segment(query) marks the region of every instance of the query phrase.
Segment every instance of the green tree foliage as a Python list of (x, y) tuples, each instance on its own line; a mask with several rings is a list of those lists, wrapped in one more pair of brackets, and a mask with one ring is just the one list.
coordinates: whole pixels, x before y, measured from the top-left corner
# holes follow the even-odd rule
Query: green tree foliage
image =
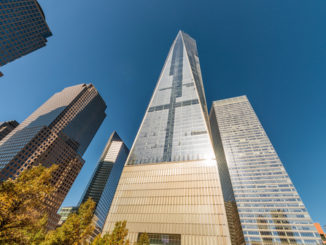
[(92, 221), (94, 211), (95, 207), (95, 202), (90, 198), (81, 205), (76, 213), (71, 213), (63, 224), (54, 231), (50, 231), (46, 236), (45, 241), (40, 244), (45, 245), (62, 245), (60, 244), (68, 245), (72, 245), (85, 244), (87, 239), (91, 234), (94, 230), (95, 227)]
[(49, 168), (40, 165), (32, 168), (29, 170), (22, 172), (16, 180), (8, 179), (0, 184), (0, 244), (38, 244), (44, 239), (45, 233), (45, 227), (47, 223), (47, 217), (45, 199), (55, 190), (51, 183), (52, 174), (58, 166), (54, 165)]
[(129, 240), (125, 240), (125, 238), (128, 234), (128, 229), (126, 229), (126, 221), (120, 221), (115, 223), (115, 227), (112, 233), (106, 233), (102, 238), (100, 233), (94, 240), (92, 244), (93, 245), (129, 245)]
[(150, 240), (148, 235), (145, 231), (145, 233), (142, 233), (139, 238), (137, 244), (138, 245), (150, 245)]
[[(56, 190), (51, 182), (53, 172), (58, 168), (55, 164), (49, 168), (40, 165), (24, 171), (16, 180), (8, 179), (0, 184), (0, 244), (17, 245), (15, 244), (28, 245), (63, 245), (72, 245), (87, 244), (87, 240), (95, 228), (92, 220), (95, 207), (95, 202), (90, 199), (81, 205), (76, 213), (70, 215), (62, 226), (53, 231), (46, 232), (46, 226), (48, 221), (46, 200)], [(113, 232), (102, 237), (97, 237), (93, 244), (129, 245), (129, 240), (125, 241), (128, 231), (126, 228), (126, 221), (121, 222), (117, 222)]]

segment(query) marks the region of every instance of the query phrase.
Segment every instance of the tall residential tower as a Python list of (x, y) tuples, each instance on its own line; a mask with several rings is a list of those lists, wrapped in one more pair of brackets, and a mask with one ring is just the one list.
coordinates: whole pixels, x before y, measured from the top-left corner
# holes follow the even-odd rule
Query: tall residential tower
[(113, 230), (116, 221), (127, 220), (128, 236), (131, 243), (136, 242), (142, 232), (147, 232), (153, 244), (226, 244), (231, 244), (225, 209), (216, 161), (210, 135), (208, 117), (203, 84), (195, 40), (186, 34), (180, 31), (172, 45), (148, 107), (121, 176), (104, 228), (103, 233)]
[(213, 138), (218, 160), (224, 194), (231, 210), (236, 218), (239, 212), (241, 227), (237, 227), (238, 221), (234, 224), (239, 232), (242, 229), (246, 244), (321, 244), (320, 238), (303, 203), (270, 141), (246, 96), (242, 96), (213, 102), (210, 117)]
[(49, 202), (50, 228), (54, 227), (59, 217), (56, 213), (83, 165), (84, 161), (81, 157), (86, 150), (89, 144), (106, 116), (105, 111), (106, 105), (96, 89), (92, 84), (82, 84), (69, 87), (54, 95), (35, 111), (0, 142), (0, 181), (10, 178), (15, 178), (24, 170), (34, 165), (41, 164), (47, 166), (58, 163), (59, 167), (54, 174), (53, 180), (56, 190), (54, 195)]

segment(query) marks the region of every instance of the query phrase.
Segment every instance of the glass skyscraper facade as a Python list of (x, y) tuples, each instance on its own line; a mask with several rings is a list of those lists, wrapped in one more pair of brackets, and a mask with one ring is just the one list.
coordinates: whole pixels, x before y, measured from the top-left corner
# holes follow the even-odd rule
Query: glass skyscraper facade
[(1, 0), (0, 4), (0, 66), (1, 66), (46, 45), (47, 40), (52, 34), (45, 20), (44, 14), (37, 0)]
[(152, 163), (208, 159), (214, 158), (214, 154), (212, 148), (207, 123), (207, 109), (198, 56), (195, 41), (186, 34), (180, 32), (171, 49), (156, 87), (140, 129), (138, 133), (129, 158), (128, 165), (132, 165)]
[(109, 139), (100, 159), (100, 160), (79, 204), (79, 205), (84, 202), (90, 197), (96, 204), (95, 212), (94, 212), (96, 228), (94, 233), (95, 235), (101, 232), (107, 215), (109, 211), (124, 165), (129, 153), (129, 150), (116, 132), (113, 132)]
[(0, 141), (14, 129), (20, 124), (16, 121), (14, 120), (12, 121), (4, 122), (0, 122)]
[(59, 211), (58, 212), (59, 216), (60, 214), (60, 219), (57, 225), (57, 226), (61, 226), (67, 219), (70, 214), (76, 212), (77, 212), (78, 208), (74, 206), (71, 206), (67, 207), (61, 207)]
[(128, 238), (132, 244), (136, 242), (141, 233), (148, 232), (152, 244), (215, 244), (231, 244), (224, 203), (215, 156), (210, 136), (207, 109), (196, 44), (195, 40), (188, 35), (180, 31), (172, 45), (139, 130), (124, 168), (108, 215), (104, 226), (103, 233), (112, 231), (116, 221), (127, 220)]
[(82, 156), (106, 116), (105, 111), (106, 105), (102, 98), (96, 89), (92, 84), (80, 84), (66, 88), (55, 94), (35, 111), (26, 119), (0, 141), (0, 181), (19, 176), (22, 171), (36, 165), (41, 164), (45, 166), (50, 166), (56, 163), (59, 167), (53, 175), (52, 181), (56, 190), (53, 197), (49, 198), (48, 204), (49, 222), (49, 228), (54, 228), (59, 218), (57, 212), (60, 206), (84, 163)]
[(215, 147), (219, 153), (219, 166), (224, 194), (234, 207), (233, 211), (238, 213), (242, 226), (236, 230), (242, 230), (246, 244), (321, 244), (320, 238), (302, 201), (289, 177), (253, 109), (246, 96), (242, 96), (213, 102), (210, 117), (212, 132)]
[[(19, 125), (6, 136), (0, 143), (0, 170), (5, 168), (15, 170), (8, 173), (3, 178), (13, 177), (20, 172), (23, 161), (32, 155), (32, 153), (42, 146), (42, 150), (44, 145), (39, 145), (28, 147), (28, 144), (35, 144), (35, 137), (47, 128), (59, 137), (64, 138), (65, 142), (80, 155), (83, 155), (89, 144), (106, 116), (105, 111), (106, 105), (96, 89), (92, 84), (80, 84), (74, 86), (68, 87), (55, 94), (35, 111)], [(27, 156), (20, 159), (15, 158), (22, 152), (30, 154), (21, 154)], [(46, 141), (45, 135), (40, 139)], [(29, 163), (36, 160), (34, 156)], [(21, 166), (15, 169), (14, 165)], [(24, 150), (25, 146), (29, 150)], [(12, 160), (15, 163), (11, 164)]]

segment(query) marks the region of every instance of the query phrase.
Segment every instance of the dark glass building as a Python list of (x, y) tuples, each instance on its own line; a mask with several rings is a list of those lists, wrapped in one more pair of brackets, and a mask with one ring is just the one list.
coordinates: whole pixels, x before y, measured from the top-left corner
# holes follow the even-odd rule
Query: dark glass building
[(87, 188), (84, 193), (79, 205), (84, 202), (89, 198), (96, 202), (96, 207), (94, 215), (96, 224), (95, 235), (101, 232), (107, 215), (110, 209), (111, 203), (113, 198), (126, 160), (129, 153), (129, 149), (127, 147), (116, 132), (113, 132), (108, 141), (105, 147), (101, 157)]
[(47, 166), (54, 164), (60, 165), (53, 177), (53, 184), (55, 184), (56, 190), (54, 197), (49, 198), (49, 202), (50, 227), (55, 227), (59, 217), (56, 213), (84, 163), (84, 161), (81, 157), (106, 116), (105, 111), (106, 105), (96, 89), (92, 84), (82, 84), (69, 87), (54, 95), (34, 112), (18, 126), (6, 137), (0, 143), (0, 179), (15, 178), (23, 171), (31, 166), (41, 164)]
[(20, 124), (17, 121), (13, 120), (14, 121), (0, 122), (0, 141), (6, 136), (14, 129)]
[(0, 3), (0, 66), (1, 66), (46, 45), (47, 40), (52, 34), (45, 20), (44, 14), (40, 6), (36, 0), (1, 0)]

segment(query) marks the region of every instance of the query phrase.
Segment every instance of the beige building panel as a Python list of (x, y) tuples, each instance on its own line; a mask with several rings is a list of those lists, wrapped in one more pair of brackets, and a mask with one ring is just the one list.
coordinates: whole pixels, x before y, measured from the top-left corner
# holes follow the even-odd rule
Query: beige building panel
[(163, 206), (153, 205), (135, 205), (131, 206), (127, 205), (121, 205), (117, 207), (117, 213), (130, 213), (132, 212), (144, 214), (145, 213), (169, 213), (173, 214), (176, 213), (180, 214), (185, 213), (190, 213), (188, 212), (195, 214), (195, 213), (210, 214), (219, 214), (219, 213), (223, 214), (224, 206), (222, 205), (186, 205), (188, 206), (182, 205), (167, 205)]
[(161, 213), (145, 213), (133, 214), (127, 213), (129, 214), (114, 214), (110, 217), (115, 220), (124, 220), (127, 216), (128, 218), (128, 222), (141, 222), (150, 223), (154, 221), (160, 223), (173, 223), (178, 224), (176, 223), (189, 224), (216, 224), (217, 222), (218, 221), (223, 222), (223, 214), (217, 215), (219, 214), (181, 214), (173, 213), (175, 214)]
[(229, 244), (228, 242), (228, 238), (224, 237), (208, 236), (198, 236), (188, 235), (184, 235), (183, 234), (182, 239), (184, 242), (184, 244), (194, 245), (198, 245), (215, 244)]
[[(149, 176), (149, 177), (156, 176), (169, 176), (193, 174), (193, 173), (200, 174), (210, 173), (210, 170), (206, 168), (202, 168), (201, 165), (195, 166), (194, 163), (196, 164), (197, 161), (189, 161), (187, 164), (179, 163), (181, 165), (173, 169), (161, 169), (160, 171), (156, 171), (155, 168), (151, 168), (147, 170), (141, 171), (126, 171), (125, 176), (129, 178), (135, 177), (139, 177), (138, 173), (142, 173), (142, 177)], [(192, 166), (185, 169), (183, 169), (184, 165), (188, 165), (188, 164)], [(155, 166), (155, 164), (149, 165), (148, 163), (149, 167)], [(167, 162), (167, 165), (171, 164), (175, 164)]]
[(124, 190), (124, 191), (121, 196), (122, 197), (158, 197), (175, 196), (179, 196), (183, 194), (187, 196), (204, 196), (208, 195), (213, 196), (218, 196), (215, 194), (219, 192), (219, 188), (176, 188), (174, 189), (163, 189), (143, 190)]
[(164, 181), (164, 182), (183, 181), (196, 181), (205, 179), (212, 180), (216, 178), (215, 173), (195, 173), (191, 174), (177, 175), (166, 176), (162, 175), (152, 176), (143, 176), (141, 179), (140, 177), (130, 178), (127, 179), (126, 184), (130, 184), (139, 183), (140, 181), (143, 183), (148, 183)]
[(137, 241), (138, 233), (143, 232), (152, 233), (175, 234), (181, 234), (182, 244), (192, 244), (196, 245), (201, 244), (230, 244), (228, 227), (225, 213), (225, 209), (215, 160), (180, 162), (130, 166), (126, 165), (124, 169), (102, 233), (110, 232), (113, 230), (115, 222), (119, 221), (126, 220), (129, 233), (128, 237), (132, 245)]
[[(128, 235), (128, 239), (132, 242), (137, 242), (131, 239), (133, 233), (138, 234), (138, 230), (143, 230), (149, 233), (159, 233), (174, 234), (178, 234), (196, 237), (203, 237), (205, 236), (219, 238), (223, 238), (223, 234), (221, 234), (220, 230), (224, 229), (224, 226), (212, 225), (189, 224), (185, 224), (181, 223), (179, 224), (163, 223), (128, 223), (127, 227), (129, 231)], [(111, 224), (110, 227), (112, 229), (114, 228), (114, 224)], [(186, 244), (183, 240), (183, 244)], [(223, 243), (224, 245), (229, 243)]]
[(170, 182), (165, 182), (163, 186), (162, 183), (153, 182), (149, 183), (135, 183), (132, 185), (128, 185), (124, 186), (124, 190), (140, 191), (141, 190), (148, 190), (149, 187), (153, 190), (167, 189), (186, 188), (196, 188), (205, 187), (209, 188), (212, 187), (216, 187), (216, 178), (213, 178), (215, 179), (202, 181), (201, 180), (189, 182), (190, 181), (182, 181), (174, 182), (176, 181)]
[[(222, 199), (223, 200), (221, 196), (168, 196), (164, 197), (162, 196), (160, 197), (133, 197), (127, 198), (123, 197), (119, 197), (119, 205), (203, 205), (208, 204), (217, 205), (221, 204)], [(123, 191), (121, 192), (117, 192), (116, 195), (121, 194), (122, 196)], [(180, 193), (180, 195), (184, 195), (184, 193)], [(110, 208), (112, 209), (115, 206), (113, 205), (114, 206)]]

